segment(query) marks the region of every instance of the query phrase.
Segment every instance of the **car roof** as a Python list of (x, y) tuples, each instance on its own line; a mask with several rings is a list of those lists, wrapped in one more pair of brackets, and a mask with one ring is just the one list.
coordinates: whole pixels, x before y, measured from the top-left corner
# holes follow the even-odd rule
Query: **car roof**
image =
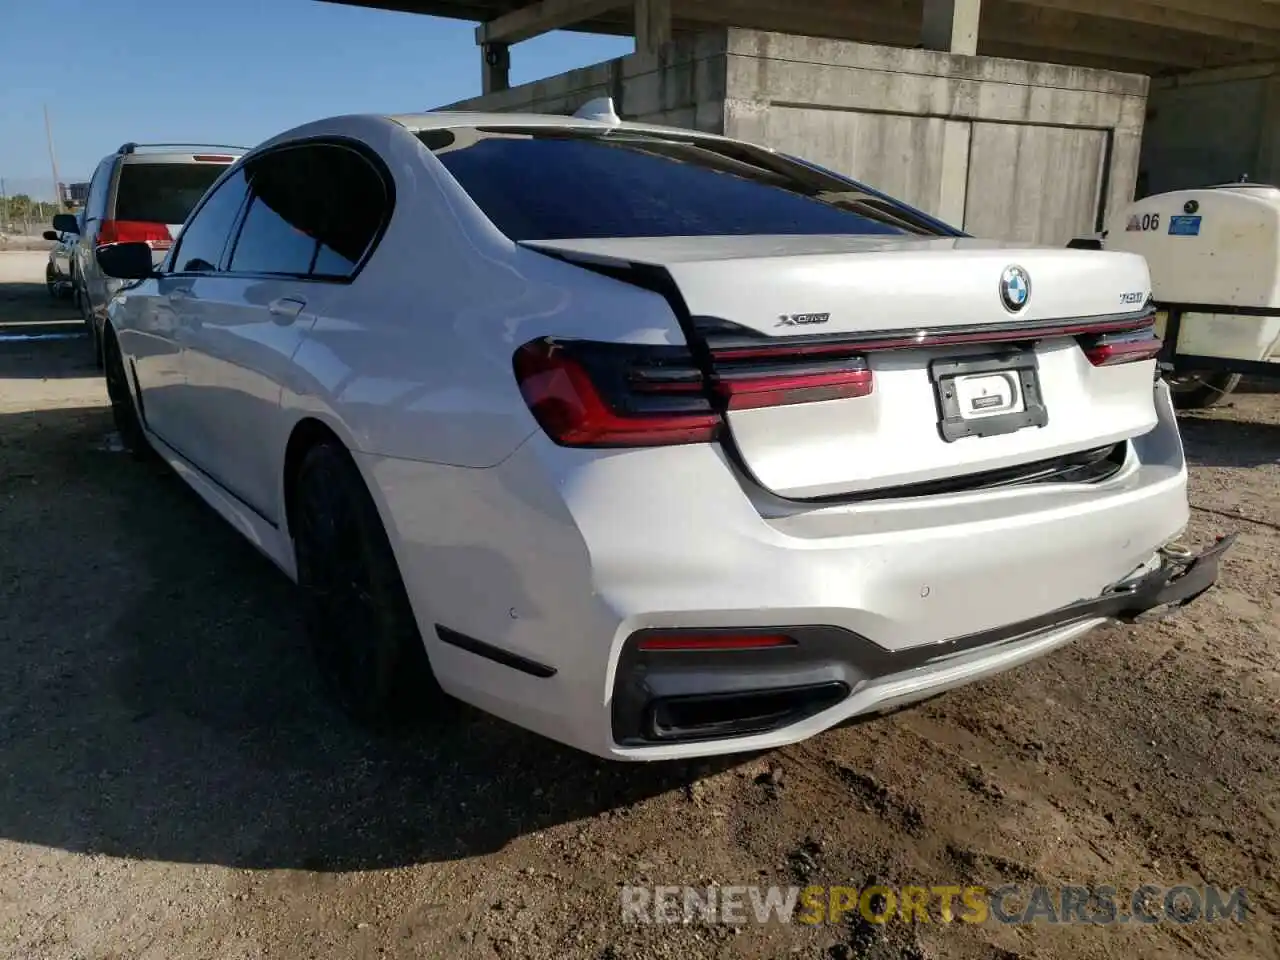
[(124, 163), (190, 163), (221, 162), (221, 160), (200, 160), (203, 156), (222, 158), (230, 157), (237, 158), (248, 152), (247, 148), (229, 145), (189, 143), (175, 144), (142, 144), (130, 142), (119, 147), (112, 156)]
[(416, 114), (386, 115), (388, 119), (415, 133), (438, 129), (490, 126), (527, 127), (544, 127), (549, 129), (614, 130), (626, 130), (691, 138), (726, 140), (731, 138), (684, 128), (628, 121), (610, 122), (573, 116), (527, 113), (508, 113), (453, 111), (442, 110)]

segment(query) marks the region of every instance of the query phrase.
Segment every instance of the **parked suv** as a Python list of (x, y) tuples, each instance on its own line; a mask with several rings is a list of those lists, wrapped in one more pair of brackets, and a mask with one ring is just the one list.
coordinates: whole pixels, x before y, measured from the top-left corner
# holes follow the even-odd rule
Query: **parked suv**
[(145, 242), (152, 248), (157, 264), (164, 257), (191, 210), (226, 168), (245, 152), (244, 148), (218, 145), (126, 143), (99, 163), (91, 181), (74, 256), (72, 272), (75, 279), (75, 295), (90, 334), (95, 358), (101, 363), (102, 333), (107, 304), (120, 285), (120, 281), (106, 277), (98, 267), (95, 253), (98, 248), (116, 243)]

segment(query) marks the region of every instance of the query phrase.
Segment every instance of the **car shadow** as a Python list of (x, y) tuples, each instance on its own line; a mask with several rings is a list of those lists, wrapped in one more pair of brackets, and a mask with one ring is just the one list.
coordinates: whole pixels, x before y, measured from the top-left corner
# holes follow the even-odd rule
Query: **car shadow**
[(88, 334), (78, 310), (70, 300), (53, 300), (42, 283), (0, 283), (0, 378), (49, 380), (96, 375)]
[(1187, 462), (1193, 466), (1218, 467), (1255, 467), (1280, 463), (1280, 424), (1183, 415), (1178, 418)]
[(365, 736), (329, 707), (306, 649), (294, 586), (160, 464), (141, 464), (102, 445), (110, 413), (98, 408), (0, 416), (1, 540), (15, 546), (0, 563), (0, 755), (0, 837), (81, 852), (251, 868), (370, 869), (467, 857), (494, 850), (527, 833), (621, 809), (738, 763), (742, 757), (706, 763), (622, 764), (594, 759), (463, 707), (450, 722), (422, 723), (394, 737)]

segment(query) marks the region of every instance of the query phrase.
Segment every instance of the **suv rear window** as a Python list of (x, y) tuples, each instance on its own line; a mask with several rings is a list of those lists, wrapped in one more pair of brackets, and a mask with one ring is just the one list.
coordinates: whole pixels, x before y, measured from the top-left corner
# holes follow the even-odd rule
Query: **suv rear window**
[(551, 128), (488, 127), (424, 131), (418, 135), (498, 228), (514, 241), (667, 236), (838, 234), (939, 234), (938, 226), (911, 210), (846, 180), (779, 155), (743, 144), (621, 130), (607, 133)]
[(227, 169), (228, 163), (142, 163), (132, 162), (122, 165), (116, 196), (114, 219), (169, 224), (182, 224), (196, 204), (212, 184)]

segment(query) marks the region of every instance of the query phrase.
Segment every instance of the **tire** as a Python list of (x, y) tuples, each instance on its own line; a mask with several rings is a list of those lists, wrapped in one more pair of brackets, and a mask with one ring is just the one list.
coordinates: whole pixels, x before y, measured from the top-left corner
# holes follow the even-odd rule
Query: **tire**
[(372, 498), (347, 451), (336, 442), (321, 442), (305, 453), (294, 483), (291, 514), (299, 583), (303, 593), (307, 633), (320, 674), (337, 705), (357, 724), (374, 731), (385, 731), (431, 714), (444, 713), (450, 702), (434, 678), (394, 555)]
[(119, 348), (114, 335), (109, 331), (104, 343), (105, 363), (105, 377), (114, 421), (123, 446), (137, 460), (149, 460), (155, 458), (155, 454), (146, 437), (137, 409)]
[(83, 293), (79, 299), (80, 310), (88, 332), (92, 354), (95, 365), (98, 369), (105, 369), (105, 345), (103, 341), (103, 335), (99, 328), (93, 313), (92, 307), (88, 295)]
[(51, 263), (46, 268), (46, 286), (49, 296), (53, 299), (58, 300), (60, 296), (57, 284), (57, 279)]
[(1234, 390), (1241, 381), (1242, 375), (1222, 372), (1192, 372), (1171, 377), (1168, 382), (1175, 407), (1184, 410), (1209, 408), (1219, 402)]
[(89, 329), (89, 346), (94, 364), (96, 368), (105, 372), (106, 368), (105, 353), (105, 344), (95, 325), (91, 323)]

